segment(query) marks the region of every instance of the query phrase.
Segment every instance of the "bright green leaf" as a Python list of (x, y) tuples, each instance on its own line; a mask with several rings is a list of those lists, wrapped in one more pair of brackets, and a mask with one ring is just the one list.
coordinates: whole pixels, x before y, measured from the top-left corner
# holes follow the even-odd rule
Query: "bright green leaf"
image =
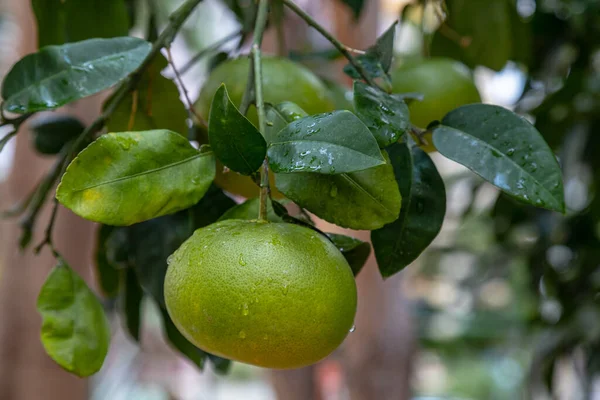
[(149, 130), (156, 129), (167, 129), (187, 137), (188, 128), (186, 121), (188, 117), (188, 113), (180, 99), (180, 94), (175, 82), (163, 76), (161, 72), (169, 65), (163, 56), (158, 55), (148, 67), (137, 86), (135, 91), (129, 94), (120, 104), (110, 118), (107, 124), (108, 131), (112, 132)]
[(187, 140), (180, 135), (166, 130), (151, 130), (153, 131), (112, 133), (102, 136), (81, 152), (68, 167), (57, 189), (57, 199), (65, 206), (81, 217), (94, 221), (112, 225), (129, 225), (172, 213), (191, 206), (200, 200), (209, 187), (215, 175), (215, 159), (211, 152), (202, 153), (193, 148)]
[(336, 174), (353, 172), (367, 169), (385, 163), (375, 139), (366, 126), (353, 113), (344, 110), (304, 117), (291, 123), (281, 130), (272, 141), (268, 150), (269, 164), (272, 170), (278, 173), (301, 172), (311, 172), (323, 174)]
[(74, 101), (94, 94), (113, 86), (138, 68), (151, 49), (150, 43), (134, 37), (121, 37), (112, 39), (94, 39), (58, 46), (48, 46), (33, 54), (27, 55), (15, 64), (5, 77), (2, 86), (2, 96), (4, 100), (4, 110), (17, 113), (24, 113), (54, 109)]
[[(258, 219), (258, 215), (260, 202), (259, 198), (248, 199), (243, 203), (231, 208), (220, 217), (218, 221), (229, 219), (235, 219), (254, 220)], [(267, 198), (267, 219), (272, 222), (282, 222), (282, 219), (275, 212), (271, 200)]]
[(312, 173), (276, 174), (276, 185), (278, 189), (297, 204), (325, 220), (345, 228), (370, 230), (379, 228), (397, 219), (399, 215), (401, 203), (401, 196), (396, 182), (391, 164), (387, 163), (382, 165), (362, 171), (347, 174), (329, 175)]
[(368, 258), (371, 251), (371, 246), (366, 242), (354, 238), (339, 234), (326, 233), (327, 236), (344, 256), (345, 257), (353, 272), (354, 276), (358, 275)]
[(433, 142), (438, 151), (445, 156), (467, 167), (508, 194), (520, 200), (533, 205), (563, 212), (565, 206), (562, 180), (560, 167), (554, 155), (537, 130), (525, 119), (510, 111), (498, 106), (476, 104), (461, 107), (452, 111), (443, 118), (441, 125), (433, 129)]
[(85, 283), (62, 259), (57, 266), (53, 268), (41, 289), (37, 302), (37, 308), (42, 317), (41, 340), (48, 355), (64, 369), (81, 377), (89, 376), (100, 370), (108, 351), (111, 334), (109, 323), (106, 317), (101, 304)]
[(241, 174), (249, 175), (258, 170), (262, 164), (266, 154), (266, 142), (261, 134), (247, 118), (240, 113), (230, 99), (224, 84), (222, 84), (214, 95), (209, 116), (209, 141), (218, 159), (226, 166), (232, 170)]
[(407, 105), (403, 100), (367, 85), (359, 81), (354, 81), (354, 104), (356, 113), (369, 129), (377, 141), (380, 147), (385, 147), (397, 141), (410, 127), (409, 112)]
[(143, 291), (137, 279), (135, 271), (128, 267), (125, 272), (125, 276), (124, 289), (121, 300), (121, 306), (124, 319), (124, 326), (126, 330), (135, 341), (139, 341), (140, 337), (141, 315), (141, 308), (143, 296)]
[(380, 271), (383, 277), (388, 277), (401, 270), (415, 260), (421, 253), (430, 244), (440, 231), (446, 211), (446, 197), (444, 184), (435, 166), (427, 154), (417, 146), (409, 146), (405, 143), (389, 146), (388, 151), (402, 196), (402, 206), (399, 219), (371, 233), (371, 238)]

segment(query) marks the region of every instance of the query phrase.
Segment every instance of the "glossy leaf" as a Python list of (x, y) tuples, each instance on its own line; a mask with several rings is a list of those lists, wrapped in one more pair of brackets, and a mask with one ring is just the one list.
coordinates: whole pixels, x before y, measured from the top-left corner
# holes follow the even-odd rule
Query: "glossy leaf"
[(371, 246), (367, 243), (351, 237), (339, 234), (327, 233), (327, 236), (344, 256), (345, 257), (353, 272), (354, 276), (358, 275), (358, 274), (366, 262), (371, 252)]
[(59, 153), (67, 143), (79, 136), (84, 131), (85, 127), (78, 119), (67, 115), (54, 115), (50, 116), (45, 116), (35, 121), (31, 124), (35, 148), (39, 153), (51, 155)]
[(108, 253), (109, 240), (116, 228), (108, 225), (102, 225), (97, 233), (95, 257), (96, 275), (98, 283), (104, 294), (110, 297), (115, 297), (119, 290), (120, 280), (120, 272), (109, 258)]
[(16, 63), (5, 77), (2, 86), (2, 96), (4, 100), (4, 110), (17, 113), (24, 113), (54, 109), (109, 88), (122, 80), (138, 68), (151, 49), (150, 43), (134, 37), (120, 37), (112, 39), (93, 39), (60, 46), (48, 46), (37, 52), (26, 56)]
[(64, 369), (81, 377), (89, 376), (100, 370), (108, 351), (111, 334), (109, 323), (98, 300), (85, 283), (62, 259), (57, 266), (53, 268), (41, 289), (37, 302), (37, 308), (42, 317), (41, 340), (48, 355)]
[(348, 111), (336, 111), (331, 113), (327, 113), (304, 117), (291, 123), (278, 133), (271, 143), (268, 150), (269, 164), (272, 170), (277, 173), (302, 172), (311, 172), (323, 174), (336, 174), (354, 172), (370, 168), (385, 163), (375, 139), (365, 125), (352, 113)]
[(240, 113), (230, 99), (224, 84), (222, 84), (214, 95), (209, 116), (209, 127), (208, 131), (210, 144), (219, 160), (230, 169), (241, 174), (249, 175), (259, 169), (266, 155), (266, 142), (261, 134), (247, 118)]
[(136, 90), (128, 95), (120, 104), (110, 118), (107, 124), (108, 132), (135, 131), (158, 129), (167, 129), (187, 137), (188, 127), (186, 121), (188, 117), (188, 113), (181, 100), (179, 90), (173, 81), (163, 76), (161, 72), (169, 65), (163, 56), (158, 55), (143, 74)]
[(401, 203), (401, 196), (396, 182), (391, 164), (387, 163), (382, 165), (362, 171), (346, 174), (330, 175), (311, 173), (276, 174), (276, 187), (287, 197), (299, 205), (323, 219), (339, 226), (354, 229), (363, 229), (370, 230), (379, 228), (397, 219), (399, 215)]
[[(218, 221), (230, 219), (256, 220), (258, 217), (260, 202), (259, 197), (247, 200), (243, 203), (231, 208), (220, 217)], [(273, 208), (273, 205), (270, 199), (267, 199), (267, 220), (274, 222), (282, 222), (282, 219), (276, 213)]]
[(178, 330), (171, 319), (168, 313), (165, 309), (161, 308), (161, 312), (163, 319), (163, 328), (166, 334), (168, 341), (180, 352), (201, 369), (203, 368), (207, 353), (196, 347), (183, 336)]
[(393, 96), (378, 89), (359, 81), (354, 81), (354, 106), (358, 117), (362, 120), (372, 133), (381, 148), (385, 147), (397, 141), (410, 127), (409, 111), (407, 105), (403, 100)]
[(442, 124), (433, 130), (433, 143), (441, 154), (467, 167), (508, 194), (527, 203), (564, 213), (565, 206), (561, 170), (554, 155), (537, 130), (525, 119), (502, 107), (482, 104), (462, 106), (443, 117)]
[(128, 267), (125, 272), (124, 287), (124, 291), (122, 295), (121, 304), (124, 320), (124, 327), (129, 334), (135, 341), (139, 341), (140, 337), (141, 315), (141, 308), (143, 297), (143, 291), (137, 279), (135, 271)]
[(83, 218), (111, 225), (129, 225), (178, 211), (197, 203), (207, 190), (215, 175), (215, 159), (211, 152), (202, 153), (193, 148), (185, 138), (173, 132), (165, 130), (113, 133), (102, 136), (79, 154), (68, 167), (57, 189), (57, 199), (64, 205)]
[(128, 35), (129, 17), (124, 0), (32, 0), (32, 7), (37, 20), (38, 40), (39, 47), (50, 45), (56, 45), (93, 38), (107, 38), (119, 36), (124, 36)]
[(274, 106), (269, 104), (266, 105), (266, 128), (265, 137), (267, 144), (270, 144), (279, 132), (289, 123), (307, 116), (308, 114), (296, 104), (291, 102), (284, 102)]
[(388, 151), (394, 171), (402, 196), (402, 207), (399, 218), (395, 221), (371, 233), (371, 238), (380, 272), (383, 277), (388, 277), (403, 269), (417, 258), (430, 244), (440, 231), (444, 219), (446, 208), (446, 197), (444, 184), (434, 164), (426, 153), (417, 146), (410, 146), (405, 143), (399, 143), (389, 147)]
[[(394, 52), (394, 41), (397, 23), (396, 21), (379, 37), (374, 45), (367, 49), (365, 53), (354, 58), (365, 68), (372, 78), (376, 78), (387, 74), (391, 66)], [(345, 73), (355, 79), (362, 79), (362, 77), (351, 64), (347, 64), (344, 68)]]

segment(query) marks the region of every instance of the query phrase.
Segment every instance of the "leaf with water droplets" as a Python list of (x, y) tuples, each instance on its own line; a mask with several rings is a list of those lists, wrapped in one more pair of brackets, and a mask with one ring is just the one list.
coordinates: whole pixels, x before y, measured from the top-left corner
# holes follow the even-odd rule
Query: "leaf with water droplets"
[(250, 175), (259, 169), (262, 164), (266, 154), (266, 142), (262, 135), (250, 121), (243, 115), (239, 111), (230, 99), (224, 84), (222, 84), (214, 95), (209, 115), (209, 121), (208, 134), (210, 143), (217, 158), (226, 166), (232, 170), (244, 175)]
[(35, 53), (26, 56), (16, 63), (5, 77), (2, 86), (3, 108), (7, 111), (18, 113), (26, 113), (54, 109), (64, 105), (107, 89), (121, 81), (138, 68), (150, 51), (151, 45), (146, 41), (132, 37), (121, 37), (110, 39), (93, 39), (57, 46), (48, 46)]
[(354, 103), (357, 115), (365, 124), (370, 130), (381, 148), (383, 148), (397, 141), (408, 129), (410, 124), (408, 107), (403, 100), (384, 92), (377, 88), (372, 87), (359, 81), (354, 81)]
[(417, 146), (410, 146), (405, 143), (398, 143), (389, 147), (388, 151), (402, 196), (402, 206), (399, 218), (395, 221), (371, 233), (371, 238), (379, 269), (383, 277), (389, 277), (413, 262), (438, 234), (442, 225), (446, 209), (446, 197), (444, 184), (435, 166), (427, 154)]
[(555, 156), (538, 131), (527, 120), (508, 110), (498, 106), (482, 104), (462, 106), (450, 112), (442, 119), (442, 124), (433, 129), (433, 142), (438, 151), (445, 156), (465, 166), (509, 195), (532, 205), (561, 212), (565, 209), (563, 185), (561, 171)]
[(57, 189), (56, 198), (65, 206), (81, 217), (110, 225), (130, 225), (163, 215), (170, 214), (193, 205), (200, 200), (209, 187), (215, 175), (215, 160), (212, 152), (200, 152), (192, 147), (188, 141), (179, 134), (165, 130), (151, 130), (153, 131), (112, 133), (102, 136), (81, 152), (68, 167)]
[(269, 145), (276, 136), (287, 124), (296, 120), (307, 116), (308, 115), (304, 110), (294, 103), (290, 102), (283, 102), (274, 106), (266, 103), (266, 124), (265, 139)]
[(323, 174), (332, 174), (349, 173), (366, 169), (386, 163), (375, 139), (366, 126), (353, 113), (344, 110), (304, 117), (291, 123), (281, 130), (272, 141), (268, 150), (269, 164), (274, 172), (280, 173), (301, 172), (311, 172)]
[(369, 243), (344, 235), (331, 233), (326, 233), (327, 236), (344, 256), (345, 257), (353, 272), (354, 276), (358, 275), (370, 255), (371, 249)]

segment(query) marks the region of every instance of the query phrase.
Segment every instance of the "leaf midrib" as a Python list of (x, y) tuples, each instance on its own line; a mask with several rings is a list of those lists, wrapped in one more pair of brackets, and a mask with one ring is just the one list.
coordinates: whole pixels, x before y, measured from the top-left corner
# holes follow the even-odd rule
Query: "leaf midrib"
[[(351, 152), (360, 154), (372, 159), (378, 160), (380, 164), (373, 165), (373, 166), (385, 164), (385, 159), (381, 155), (379, 151), (380, 157), (376, 157), (370, 154), (365, 153), (360, 150), (358, 150), (339, 144), (322, 140), (290, 140), (287, 141), (272, 143), (269, 145), (269, 149), (274, 148), (279, 145), (292, 144), (292, 145), (298, 142), (307, 142), (324, 144), (332, 146), (338, 148), (346, 149)], [(376, 148), (379, 150), (378, 144), (375, 144)]]
[(348, 174), (344, 173), (339, 175), (347, 180), (350, 184), (354, 186), (364, 193), (370, 198), (379, 206), (388, 213), (389, 213), (394, 216), (394, 212), (390, 210), (378, 200), (370, 193), (366, 190), (357, 182), (351, 178)]

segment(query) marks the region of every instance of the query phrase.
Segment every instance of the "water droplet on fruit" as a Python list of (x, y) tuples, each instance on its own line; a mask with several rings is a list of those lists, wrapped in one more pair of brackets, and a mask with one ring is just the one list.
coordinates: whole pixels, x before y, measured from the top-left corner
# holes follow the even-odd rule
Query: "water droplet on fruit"
[(242, 315), (247, 316), (249, 313), (249, 309), (248, 304), (244, 303), (242, 307)]
[(268, 340), (268, 335), (264, 335), (263, 338), (264, 340)]
[(352, 333), (356, 330), (356, 326), (354, 325), (350, 328), (349, 332)]
[(247, 265), (243, 257), (243, 254), (240, 254), (239, 259), (239, 265), (244, 266), (246, 266)]
[(246, 334), (244, 330), (241, 330), (238, 335), (239, 338), (244, 339), (246, 338)]
[(288, 285), (286, 284), (284, 284), (282, 290), (283, 295), (287, 295), (288, 293)]
[(330, 189), (330, 196), (332, 197), (336, 197), (338, 193), (338, 189), (336, 185), (332, 185)]

